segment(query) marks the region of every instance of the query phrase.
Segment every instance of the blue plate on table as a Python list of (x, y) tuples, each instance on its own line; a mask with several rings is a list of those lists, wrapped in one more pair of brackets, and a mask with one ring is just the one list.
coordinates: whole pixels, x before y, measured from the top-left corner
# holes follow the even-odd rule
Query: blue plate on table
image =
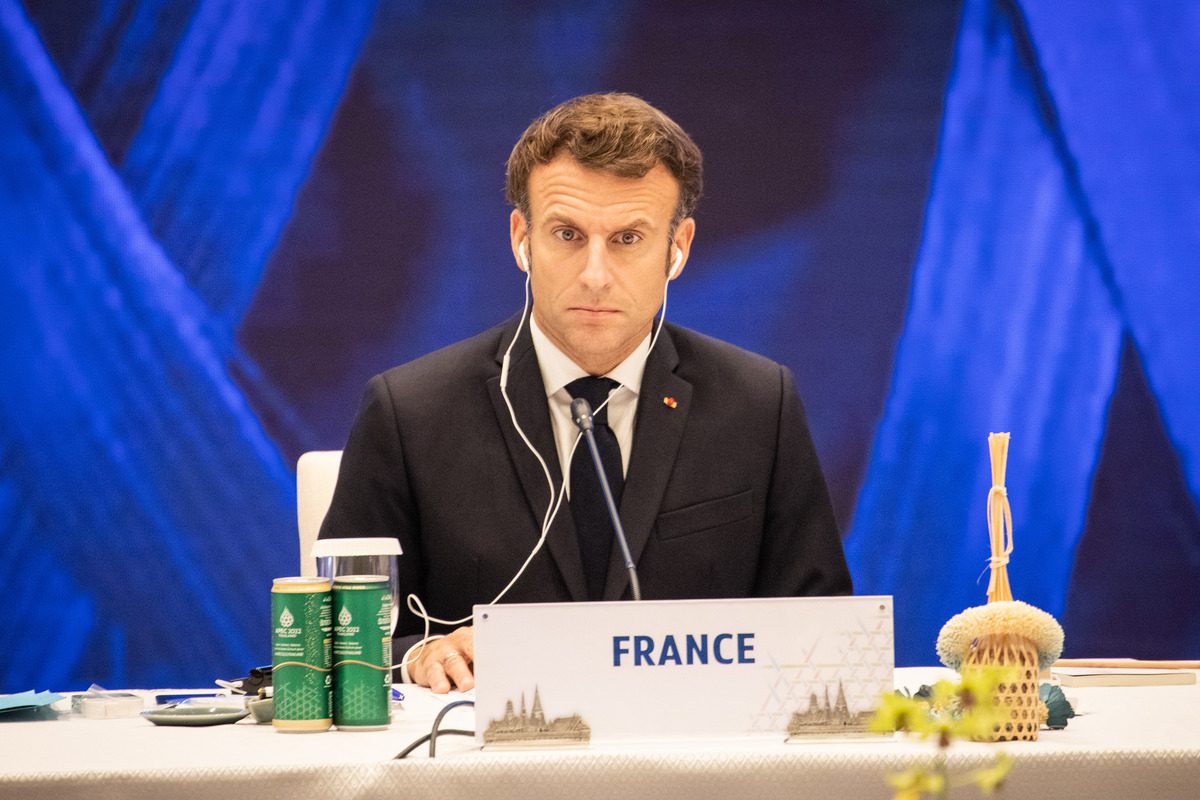
[(143, 711), (140, 715), (156, 725), (171, 726), (207, 726), (234, 723), (246, 717), (251, 712), (243, 707), (195, 706), (185, 706), (184, 705)]

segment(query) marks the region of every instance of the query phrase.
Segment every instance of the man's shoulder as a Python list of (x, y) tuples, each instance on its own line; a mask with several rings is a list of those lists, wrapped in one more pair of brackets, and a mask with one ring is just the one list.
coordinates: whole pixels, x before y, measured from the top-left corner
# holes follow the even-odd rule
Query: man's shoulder
[(434, 392), (447, 387), (461, 388), (463, 380), (475, 379), (486, 380), (500, 372), (496, 357), (505, 332), (510, 330), (513, 321), (509, 320), (473, 336), (448, 345), (413, 360), (386, 370), (376, 377), (386, 385), (393, 396), (415, 391)]
[(786, 368), (769, 358), (725, 341), (682, 326), (667, 323), (666, 328), (669, 333), (679, 359), (677, 373), (682, 377), (691, 379), (706, 376), (716, 376), (723, 381), (738, 383), (745, 381), (753, 383), (766, 379), (778, 380), (780, 375)]

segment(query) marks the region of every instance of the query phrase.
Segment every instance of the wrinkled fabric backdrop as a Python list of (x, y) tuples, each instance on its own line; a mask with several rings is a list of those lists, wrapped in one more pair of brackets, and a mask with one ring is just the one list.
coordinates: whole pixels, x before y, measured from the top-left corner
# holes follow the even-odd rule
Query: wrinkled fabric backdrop
[(637, 92), (675, 117), (706, 151), (707, 182), (692, 261), (672, 290), (669, 318), (765, 354), (794, 368), (834, 498), (858, 592), (895, 594), (898, 664), (933, 663), (933, 637), (949, 615), (985, 600), (987, 432), (1012, 431), (1007, 483), (1016, 523), (1013, 592), (1064, 621), (1068, 654), (1200, 658), (1200, 268), (1200, 5), (1070, 0), (803, 3), (603, 2), (481, 4), (352, 0), (0, 0), (0, 674), (0, 691), (207, 684), (269, 661), (269, 581), (297, 571), (294, 462), (303, 450), (341, 448), (367, 377), (516, 314), (522, 286), (508, 247), (503, 162), (524, 125), (552, 104), (586, 91)]

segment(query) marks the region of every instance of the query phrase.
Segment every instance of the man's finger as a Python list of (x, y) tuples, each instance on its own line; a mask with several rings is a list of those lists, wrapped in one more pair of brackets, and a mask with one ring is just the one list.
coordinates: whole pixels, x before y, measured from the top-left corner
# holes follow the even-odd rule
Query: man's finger
[(472, 668), (468, 659), (463, 653), (456, 650), (448, 653), (443, 657), (441, 665), (445, 673), (460, 691), (466, 691), (474, 687)]
[(444, 669), (443, 664), (434, 657), (426, 657), (425, 664), (424, 676), (427, 680), (427, 684), (432, 692), (439, 694), (447, 693), (450, 690), (451, 686)]
[(455, 639), (455, 646), (458, 651), (461, 652), (468, 664), (473, 664), (474, 659), (473, 644), (473, 628), (469, 628), (459, 629), (464, 632)]

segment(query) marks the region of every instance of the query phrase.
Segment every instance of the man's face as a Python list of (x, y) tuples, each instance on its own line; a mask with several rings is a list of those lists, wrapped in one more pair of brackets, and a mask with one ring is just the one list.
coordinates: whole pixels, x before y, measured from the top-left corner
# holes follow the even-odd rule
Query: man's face
[(519, 210), (512, 213), (509, 227), (514, 254), (520, 264), (520, 247), (529, 247), (534, 316), (540, 328), (566, 355), (591, 374), (603, 374), (618, 365), (647, 335), (662, 301), (669, 268), (677, 249), (681, 255), (680, 270), (686, 261), (695, 226), (691, 217), (680, 222), (670, 240), (670, 222), (677, 204), (678, 183), (666, 168), (658, 164), (642, 178), (624, 178), (584, 167), (565, 154), (532, 170), (529, 182), (530, 208), (529, 227)]

